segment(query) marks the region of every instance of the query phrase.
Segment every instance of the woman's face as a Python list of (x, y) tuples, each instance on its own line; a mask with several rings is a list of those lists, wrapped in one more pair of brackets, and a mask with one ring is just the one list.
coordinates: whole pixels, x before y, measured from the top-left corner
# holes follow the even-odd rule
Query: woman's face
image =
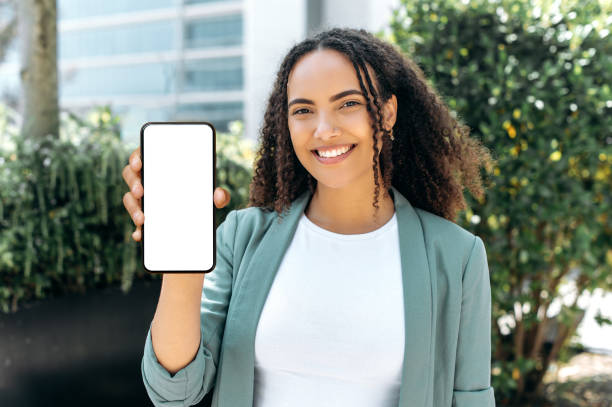
[[(310, 52), (299, 59), (289, 74), (287, 87), (288, 105), (288, 125), (294, 150), (299, 160), (304, 167), (319, 183), (332, 188), (339, 188), (355, 184), (362, 184), (364, 188), (373, 188), (373, 134), (372, 123), (366, 107), (366, 99), (361, 90), (352, 62), (343, 54), (334, 50), (325, 49)], [(342, 161), (332, 163), (322, 163), (317, 158), (315, 149), (332, 146), (343, 147), (355, 146)], [(395, 124), (396, 99), (394, 94), (385, 105), (383, 122), (388, 130)], [(374, 85), (378, 89), (373, 71), (368, 64), (368, 70)], [(382, 142), (379, 135), (377, 144), (380, 152)], [(365, 76), (362, 70), (362, 78), (367, 87)]]

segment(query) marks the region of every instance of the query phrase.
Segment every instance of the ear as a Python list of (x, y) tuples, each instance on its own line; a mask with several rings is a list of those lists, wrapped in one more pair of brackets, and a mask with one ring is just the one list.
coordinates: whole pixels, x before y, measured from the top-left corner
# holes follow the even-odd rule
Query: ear
[(397, 101), (396, 97), (393, 93), (390, 99), (386, 102), (383, 109), (384, 111), (384, 124), (386, 129), (391, 130), (396, 122), (397, 112)]

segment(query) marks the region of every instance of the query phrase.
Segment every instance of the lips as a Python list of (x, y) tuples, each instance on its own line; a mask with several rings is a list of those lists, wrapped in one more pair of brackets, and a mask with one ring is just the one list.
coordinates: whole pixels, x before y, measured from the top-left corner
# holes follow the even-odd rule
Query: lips
[(319, 156), (315, 149), (311, 151), (313, 152), (311, 152), (316, 159), (321, 163), (326, 164), (332, 164), (337, 163), (342, 161), (350, 155), (357, 145), (355, 144), (351, 146), (351, 147), (348, 151), (335, 157), (328, 158)]
[(318, 147), (310, 151), (318, 151), (316, 150), (323, 151), (332, 151), (336, 149), (340, 149), (345, 147), (350, 146), (351, 148), (355, 146), (355, 144), (352, 144), (349, 143), (345, 144), (340, 144), (332, 146), (324, 146)]

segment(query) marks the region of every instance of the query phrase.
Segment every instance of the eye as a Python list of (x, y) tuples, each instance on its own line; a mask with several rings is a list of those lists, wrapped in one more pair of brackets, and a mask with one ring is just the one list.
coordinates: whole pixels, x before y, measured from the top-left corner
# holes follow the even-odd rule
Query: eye
[(359, 105), (360, 103), (356, 101), (348, 101), (342, 106), (346, 106), (349, 103), (354, 103), (354, 105), (350, 105), (346, 107), (353, 107), (351, 106)]
[[(348, 101), (344, 103), (343, 106), (351, 107), (362, 104), (356, 101)], [(304, 110), (308, 112), (309, 110), (306, 108), (301, 108), (296, 110), (291, 114), (294, 115), (301, 115), (305, 113), (299, 113)], [(349, 103), (353, 103), (352, 105), (348, 105)]]
[(295, 110), (293, 113), (293, 115), (300, 114), (297, 112), (299, 112), (303, 110), (309, 111), (308, 110), (307, 108), (302, 108)]

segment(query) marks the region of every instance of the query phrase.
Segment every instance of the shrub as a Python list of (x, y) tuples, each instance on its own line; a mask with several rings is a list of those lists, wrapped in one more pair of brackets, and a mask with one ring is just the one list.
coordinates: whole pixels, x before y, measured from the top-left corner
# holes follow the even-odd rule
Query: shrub
[[(534, 1), (525, 0), (456, 2), (452, 1), (406, 0), (394, 13), (389, 38), (420, 65), (456, 115), (471, 127), (471, 133), (493, 151), (500, 165), (484, 177), (490, 186), (487, 196), (480, 201), (468, 196), (469, 209), (461, 214), (460, 224), (483, 238), (487, 247), (492, 288), (493, 320), (492, 324), (493, 372), (492, 382), (499, 402), (517, 401), (522, 395), (540, 391), (544, 373), (567, 345), (584, 313), (577, 305), (578, 296), (599, 287), (610, 290), (612, 286), (612, 220), (610, 216), (612, 147), (612, 73), (609, 11), (593, 1), (564, 3), (561, 12), (540, 10)], [(574, 281), (578, 294), (555, 315), (549, 315), (552, 300), (560, 300), (559, 285), (568, 280)], [(555, 340), (547, 344), (547, 337), (552, 328), (556, 329)]]
[[(48, 135), (40, 140), (33, 140), (19, 134), (17, 114), (5, 106), (0, 106), (0, 305), (4, 313), (17, 311), (19, 302), (72, 292), (84, 292), (88, 289), (120, 283), (122, 291), (128, 293), (134, 278), (160, 278), (143, 271), (140, 243), (133, 241), (131, 235), (135, 227), (122, 202), (123, 194), (128, 190), (121, 173), (134, 147), (128, 147), (120, 139), (119, 118), (113, 115), (108, 107), (96, 109), (84, 120), (69, 113), (62, 112), (60, 136)], [(232, 193), (231, 205), (216, 217), (216, 225), (220, 223), (227, 211), (246, 203), (243, 182), (249, 171), (248, 164), (249, 153), (245, 143), (237, 143), (239, 135), (235, 132), (228, 135), (217, 133), (217, 152), (220, 186), (226, 186)], [(240, 132), (240, 123), (232, 127)]]

